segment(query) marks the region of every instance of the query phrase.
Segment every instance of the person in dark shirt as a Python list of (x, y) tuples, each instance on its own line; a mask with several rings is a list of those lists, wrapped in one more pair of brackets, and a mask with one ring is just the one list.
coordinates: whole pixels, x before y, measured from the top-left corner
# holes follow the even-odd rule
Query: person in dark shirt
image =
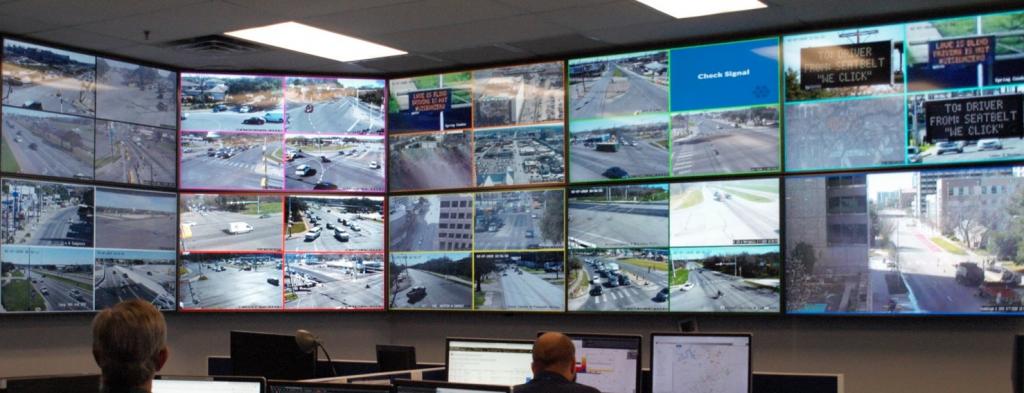
[(156, 373), (163, 367), (168, 358), (168, 348), (166, 344), (166, 324), (163, 315), (151, 303), (136, 299), (122, 302), (97, 314), (92, 323), (93, 343), (93, 356), (101, 371), (101, 393), (149, 393), (152, 389), (152, 382)]
[(527, 384), (518, 385), (513, 388), (514, 393), (601, 393), (598, 389), (575, 382), (576, 376), (575, 348), (570, 338), (563, 334), (555, 332), (543, 333), (535, 342), (532, 351), (533, 360), (531, 365), (534, 376)]

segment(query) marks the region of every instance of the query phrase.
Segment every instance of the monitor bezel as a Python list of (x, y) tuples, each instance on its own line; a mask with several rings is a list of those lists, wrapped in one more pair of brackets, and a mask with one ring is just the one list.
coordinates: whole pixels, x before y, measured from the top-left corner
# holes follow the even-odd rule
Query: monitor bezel
[(399, 388), (405, 386), (409, 387), (446, 388), (450, 388), (482, 391), (504, 393), (511, 393), (513, 387), (502, 385), (473, 384), (442, 381), (433, 381), (419, 380), (419, 381), (403, 379), (394, 379), (391, 385), (391, 393), (398, 393)]

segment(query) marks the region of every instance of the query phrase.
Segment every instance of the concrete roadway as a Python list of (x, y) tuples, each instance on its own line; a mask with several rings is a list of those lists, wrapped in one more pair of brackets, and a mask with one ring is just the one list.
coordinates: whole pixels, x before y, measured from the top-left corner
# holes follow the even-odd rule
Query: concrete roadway
[[(192, 222), (196, 224), (191, 226), (192, 237), (184, 240), (184, 251), (281, 251), (283, 236), (283, 217), (281, 212), (270, 213), (268, 218), (260, 218), (256, 215), (219, 211), (201, 212), (181, 212), (181, 224)], [(254, 228), (252, 232), (231, 235), (226, 232), (231, 222), (246, 222)]]
[(1004, 160), (1024, 156), (1024, 140), (1016, 138), (998, 139), (1003, 149), (995, 150), (987, 150), (983, 151), (979, 150), (976, 144), (972, 145), (967, 145), (963, 147), (963, 153), (945, 153), (942, 155), (936, 155), (938, 148), (934, 146), (921, 154), (921, 161), (926, 164), (937, 163), (959, 162), (993, 160)]
[(644, 177), (667, 176), (669, 172), (669, 154), (667, 149), (657, 144), (655, 140), (635, 139), (636, 146), (620, 145), (617, 152), (604, 152), (589, 148), (580, 143), (570, 145), (570, 176), (572, 181), (597, 180), (609, 180), (602, 174), (611, 167), (619, 167), (626, 171), (629, 177)]
[[(564, 295), (563, 286), (554, 284), (545, 280), (542, 275), (538, 275), (525, 270), (520, 275), (510, 268), (505, 271), (492, 273), (496, 276), (496, 282), (482, 285), (485, 292), (497, 291), (489, 298), (493, 300), (492, 304), (477, 305), (476, 309), (485, 310), (498, 310), (561, 311), (564, 306)], [(555, 274), (542, 274), (553, 278)]]
[[(168, 128), (177, 128), (175, 117), (177, 113), (175, 98), (176, 93), (173, 89), (165, 92), (162, 100), (158, 98), (158, 91), (154, 85), (146, 86), (144, 91), (135, 86), (128, 86), (125, 80), (125, 74), (135, 70), (111, 66), (109, 70), (98, 82), (106, 88), (97, 91), (97, 118), (108, 119)], [(165, 110), (159, 110), (158, 105), (161, 101), (166, 105)]]
[[(105, 308), (116, 304), (122, 301), (132, 299), (141, 299), (153, 303), (156, 307), (164, 309), (174, 309), (174, 293), (169, 292), (164, 288), (164, 284), (170, 284), (173, 288), (174, 276), (150, 276), (119, 266), (109, 266), (105, 264), (97, 264), (96, 269), (96, 275), (97, 279), (95, 300), (97, 309)], [(174, 267), (166, 266), (162, 269), (173, 271)], [(167, 281), (159, 282), (157, 277)], [(123, 276), (127, 274), (127, 279)]]
[[(83, 161), (72, 155), (68, 151), (58, 148), (35, 133), (31, 127), (24, 126), (18, 121), (11, 118), (5, 118), (3, 124), (3, 143), (8, 145), (19, 167), (19, 173), (64, 177), (73, 177), (77, 176), (84, 179), (92, 179), (94, 174), (94, 160)], [(78, 127), (74, 124), (57, 121), (47, 123), (52, 126), (70, 130), (75, 128), (86, 131), (80, 132), (87, 146), (82, 146), (85, 150), (93, 151), (93, 125), (82, 125)], [(34, 150), (29, 147), (33, 143), (37, 146)]]
[[(773, 239), (777, 241), (779, 237), (779, 205), (778, 194), (764, 192), (736, 187), (743, 192), (771, 199), (771, 202), (755, 202), (749, 201), (738, 195), (733, 194), (726, 200), (725, 194), (731, 194), (728, 188), (712, 185), (712, 183), (693, 183), (692, 187), (701, 187), (695, 192), (701, 192), (703, 196), (702, 203), (685, 208), (673, 206), (671, 211), (672, 247), (705, 246), (722, 246), (735, 245), (738, 240), (756, 240)], [(720, 193), (720, 201), (714, 200), (714, 192)], [(673, 199), (681, 203), (684, 198), (676, 199), (674, 194)]]
[[(778, 311), (780, 306), (780, 294), (770, 289), (758, 287), (745, 282), (743, 278), (702, 268), (698, 263), (689, 263), (689, 282), (693, 283), (694, 287), (688, 290), (674, 289), (670, 299), (670, 305), (671, 311), (689, 312), (719, 312), (723, 311), (740, 312), (763, 312)], [(717, 291), (721, 291), (720, 297)]]
[[(557, 248), (562, 244), (553, 244), (544, 240), (539, 223), (542, 217), (539, 213), (535, 220), (530, 215), (539, 210), (530, 209), (524, 212), (505, 212), (498, 215), (504, 224), (495, 232), (476, 232), (474, 236), (475, 250), (527, 250), (530, 244), (535, 244), (539, 248)], [(527, 231), (533, 231), (532, 237), (527, 237)]]
[[(77, 238), (85, 243), (75, 245), (81, 247), (93, 247), (93, 230), (92, 226), (79, 221), (78, 216), (78, 206), (68, 206), (56, 210), (44, 215), (38, 223), (34, 223), (26, 224), (31, 228), (27, 230), (33, 235), (26, 242), (17, 244), (52, 246), (61, 246), (65, 245), (63, 239), (70, 239), (69, 234), (73, 224), (81, 231), (81, 237)], [(18, 238), (19, 241), (24, 238)]]
[[(411, 281), (409, 286), (393, 294), (395, 299), (392, 303), (392, 308), (433, 308), (456, 309), (470, 309), (472, 302), (472, 288), (456, 281), (447, 280), (431, 273), (414, 269), (406, 269), (405, 271)], [(407, 294), (410, 289), (417, 286), (426, 287), (426, 297), (410, 299)]]
[[(286, 251), (378, 251), (384, 249), (384, 226), (383, 222), (366, 219), (357, 219), (358, 214), (340, 213), (335, 207), (329, 214), (322, 208), (314, 213), (322, 219), (319, 224), (322, 234), (314, 241), (305, 241), (305, 232), (293, 234), (285, 239)], [(334, 230), (326, 227), (327, 222), (336, 227), (341, 227), (349, 236), (349, 240), (345, 242), (337, 240), (334, 236)], [(348, 226), (344, 226), (337, 220), (341, 218), (358, 226), (360, 231), (354, 231)], [(303, 216), (303, 220), (309, 228), (308, 220)]]
[(288, 120), (287, 131), (293, 133), (329, 134), (352, 133), (375, 133), (383, 128), (383, 114), (361, 102), (356, 97), (341, 97), (333, 101), (313, 103), (314, 110), (311, 114), (304, 111), (307, 103), (293, 102), (288, 102), (290, 107), (287, 111)]
[(117, 215), (112, 213), (96, 212), (96, 247), (101, 248), (141, 249), (156, 250), (176, 250), (176, 217), (170, 213), (161, 215), (153, 214)]
[[(32, 269), (30, 277), (38, 281), (32, 285), (37, 296), (40, 295), (40, 287), (46, 287), (48, 291), (44, 298), (48, 311), (68, 311), (93, 310), (93, 290), (86, 290), (78, 286), (59, 280), (47, 275), (42, 274), (42, 271), (38, 269)], [(88, 284), (91, 288), (92, 282), (91, 278), (75, 277), (72, 275), (65, 275), (54, 272), (46, 272), (47, 274), (60, 276), (78, 282)], [(78, 296), (71, 294), (77, 290)]]
[[(107, 131), (101, 128), (97, 134), (97, 151), (104, 157), (97, 157), (97, 161), (106, 157), (115, 156), (116, 160), (108, 162), (101, 167), (96, 168), (96, 180), (102, 180), (136, 184), (171, 186), (176, 185), (175, 170), (176, 150), (173, 134), (167, 130), (167, 137), (156, 140), (141, 140), (137, 142), (131, 139), (136, 136), (143, 137), (132, 133), (138, 130), (126, 124), (106, 123), (117, 129), (110, 131), (111, 135), (107, 135)], [(117, 148), (116, 152), (110, 144), (111, 140)], [(156, 132), (165, 132), (160, 129)]]
[[(613, 262), (617, 263), (624, 272), (629, 272), (631, 281), (630, 285), (625, 286), (607, 287), (608, 278), (600, 278), (594, 267), (589, 264), (582, 264), (590, 280), (586, 291), (582, 297), (569, 300), (569, 311), (667, 311), (669, 306), (668, 301), (657, 302), (654, 299), (658, 292), (667, 286), (667, 277), (663, 272), (647, 273), (645, 269), (629, 269), (627, 264), (614, 259), (595, 257), (594, 259), (599, 262)], [(602, 295), (596, 296), (590, 296), (589, 289), (596, 285), (602, 285)], [(599, 279), (598, 283), (594, 283), (594, 278)], [(642, 282), (636, 278), (643, 278)]]
[[(283, 184), (283, 169), (280, 164), (272, 161), (264, 161), (264, 153), (261, 146), (255, 146), (226, 159), (207, 156), (206, 150), (197, 148), (195, 152), (182, 155), (181, 170), (181, 188), (245, 190), (260, 190), (261, 179), (267, 177), (269, 189), (281, 189)], [(281, 146), (276, 144), (271, 144), (267, 147), (268, 152)]]
[(193, 110), (182, 108), (182, 112), (189, 114), (186, 120), (181, 120), (181, 131), (247, 131), (270, 132), (283, 132), (284, 124), (267, 122), (261, 125), (257, 124), (243, 124), (243, 121), (252, 117), (257, 117), (263, 119), (267, 111), (260, 111), (248, 113), (241, 113), (229, 110), (215, 113), (210, 109), (198, 110)]
[(393, 234), (397, 232), (405, 232), (405, 237), (393, 236), (389, 238), (401, 239), (390, 244), (389, 251), (428, 251), (437, 250), (438, 246), (438, 223), (428, 224), (423, 215), (427, 213), (418, 214), (414, 211), (408, 211), (401, 222), (390, 223), (389, 229)]
[[(282, 270), (265, 265), (251, 271), (244, 271), (237, 267), (225, 264), (226, 270), (220, 272), (204, 268), (203, 272), (208, 279), (199, 281), (196, 276), (190, 276), (187, 280), (191, 288), (191, 292), (199, 300), (198, 304), (194, 303), (188, 288), (180, 288), (181, 296), (186, 308), (201, 309), (237, 309), (260, 308), (281, 308), (283, 303), (283, 291), (281, 286), (268, 283), (267, 279), (277, 279), (279, 283), (282, 278)], [(205, 264), (209, 267), (216, 264)]]
[[(342, 155), (337, 151), (322, 151), (304, 150), (301, 157), (287, 163), (285, 175), (286, 179), (286, 189), (291, 190), (312, 190), (318, 182), (329, 182), (337, 185), (339, 190), (378, 191), (383, 191), (385, 186), (385, 174), (383, 144), (379, 144), (379, 149), (375, 147), (359, 147), (359, 152), (352, 155)], [(316, 172), (309, 176), (300, 176), (295, 173), (295, 169), (301, 165), (307, 165), (313, 168)], [(321, 161), (321, 156), (327, 157), (331, 161), (326, 163)], [(370, 162), (376, 162), (379, 168), (370, 168)]]
[(4, 91), (4, 104), (19, 107), (27, 101), (40, 102), (44, 111), (86, 116), (93, 116), (95, 112), (95, 84), (91, 81), (86, 82), (70, 77), (60, 77), (21, 86), (11, 86), (4, 83), (4, 88), (13, 87), (11, 92)]
[[(630, 115), (640, 112), (666, 112), (668, 105), (668, 86), (663, 86), (653, 83), (648, 79), (614, 63), (609, 62), (605, 73), (601, 75), (597, 81), (587, 81), (587, 92), (582, 98), (573, 101), (572, 114), (572, 119), (580, 119), (604, 117), (619, 115)], [(621, 94), (608, 92), (609, 87), (619, 87), (614, 84), (625, 84), (625, 91)], [(613, 80), (614, 70), (619, 70), (624, 76)], [(583, 86), (578, 84), (577, 88), (582, 90)]]
[(779, 136), (777, 128), (734, 128), (727, 122), (708, 119), (698, 122), (698, 131), (689, 137), (673, 141), (673, 175), (721, 174), (752, 171), (761, 168), (779, 168)]
[(570, 239), (589, 243), (596, 247), (662, 247), (668, 244), (669, 212), (668, 201), (649, 203), (610, 203), (576, 202), (570, 200), (568, 206)]
[[(323, 282), (307, 290), (295, 291), (296, 299), (285, 303), (285, 307), (289, 309), (351, 309), (384, 308), (384, 276), (383, 271), (374, 273), (350, 275), (327, 275), (314, 270), (301, 267), (289, 267), (299, 272), (315, 276)], [(288, 279), (302, 280), (294, 276)]]

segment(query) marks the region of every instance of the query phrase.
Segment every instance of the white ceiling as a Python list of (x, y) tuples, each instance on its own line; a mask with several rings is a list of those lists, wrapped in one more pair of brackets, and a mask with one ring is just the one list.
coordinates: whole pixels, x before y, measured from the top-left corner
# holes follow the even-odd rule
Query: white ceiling
[[(947, 12), (968, 13), (1024, 5), (1022, 1), (942, 0), (768, 0), (766, 9), (678, 21), (631, 0), (0, 0), (0, 32), (190, 69), (251, 70), (383, 74), (405, 74), (442, 68), (459, 68), (586, 53), (621, 51), (659, 43), (692, 41), (702, 38), (805, 29), (835, 24), (868, 24), (901, 16), (912, 19), (914, 14), (933, 16)], [(265, 47), (243, 54), (213, 55), (188, 52), (166, 45), (171, 41), (218, 34), (233, 30), (287, 21), (293, 20), (405, 50), (409, 55), (350, 63), (341, 63), (279, 49)], [(148, 41), (143, 32), (150, 31)]]

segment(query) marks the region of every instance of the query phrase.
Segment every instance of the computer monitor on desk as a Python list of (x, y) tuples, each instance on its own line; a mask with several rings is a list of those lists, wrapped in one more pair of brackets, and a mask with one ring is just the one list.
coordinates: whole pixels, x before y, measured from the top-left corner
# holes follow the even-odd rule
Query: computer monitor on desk
[[(572, 341), (575, 347), (577, 382), (593, 387), (604, 393), (641, 393), (641, 371), (642, 337), (638, 335), (615, 335), (599, 334), (565, 333)], [(539, 337), (544, 332), (538, 332)]]
[(375, 393), (390, 392), (391, 388), (391, 384), (358, 384), (336, 383), (327, 383), (305, 382), (278, 380), (270, 380), (268, 383), (268, 393)]
[(705, 390), (720, 393), (751, 393), (751, 335), (747, 334), (662, 333), (654, 333), (651, 337), (651, 351), (652, 393), (671, 393), (687, 391), (694, 386), (701, 385)]
[(511, 386), (525, 383), (532, 378), (532, 352), (533, 340), (507, 340), (464, 338), (448, 338), (446, 348), (447, 381), (451, 382), (477, 384), (507, 385)]
[(511, 386), (505, 386), (478, 384), (469, 384), (448, 382), (428, 381), (395, 380), (392, 386), (392, 393), (451, 393), (455, 392), (460, 393), (511, 393)]
[(163, 376), (157, 376), (152, 385), (152, 393), (220, 393), (224, 392), (235, 393), (266, 393), (266, 380), (261, 377), (223, 377), (219, 376), (207, 377)]
[(98, 391), (100, 384), (100, 376), (95, 374), (87, 375), (57, 375), (22, 377), (15, 377), (6, 379), (6, 393), (94, 393)]
[(316, 351), (306, 352), (301, 349), (296, 342), (294, 335), (286, 335), (238, 331), (230, 331), (230, 344), (232, 371), (232, 375), (245, 376), (261, 376), (269, 379), (292, 380), (312, 379), (316, 377)]
[(390, 371), (409, 370), (417, 368), (415, 352), (415, 347), (409, 346), (385, 345), (376, 345), (376, 357), (379, 368), (379, 371), (385, 372)]

